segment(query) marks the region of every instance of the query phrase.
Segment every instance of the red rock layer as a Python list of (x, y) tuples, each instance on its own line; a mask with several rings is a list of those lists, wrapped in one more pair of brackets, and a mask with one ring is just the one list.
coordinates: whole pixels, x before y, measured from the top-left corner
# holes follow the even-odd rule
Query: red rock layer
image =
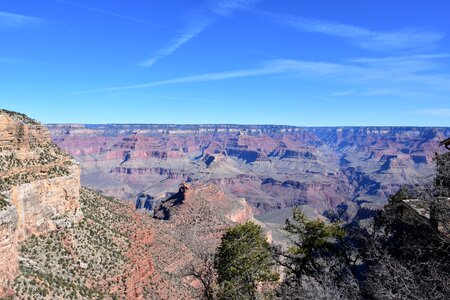
[(256, 213), (264, 213), (270, 210), (298, 205), (307, 205), (320, 214), (325, 210), (334, 208), (342, 202), (369, 202), (380, 205), (403, 184), (415, 184), (433, 173), (432, 156), (439, 151), (439, 141), (450, 135), (450, 128), (345, 127), (305, 128), (286, 126), (218, 125), (54, 125), (50, 126), (54, 141), (71, 153), (81, 162), (83, 183), (91, 187), (125, 199), (135, 200), (138, 193), (144, 192), (162, 200), (168, 191), (173, 191), (182, 181), (209, 182), (217, 184), (237, 196), (246, 198)]

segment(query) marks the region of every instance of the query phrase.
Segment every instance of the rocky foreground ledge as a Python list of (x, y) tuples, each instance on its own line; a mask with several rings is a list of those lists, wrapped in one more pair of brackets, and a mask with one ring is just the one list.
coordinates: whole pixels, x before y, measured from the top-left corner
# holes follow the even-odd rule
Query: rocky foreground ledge
[(14, 279), (19, 274), (18, 261), (18, 243), (36, 235), (40, 235), (56, 229), (78, 223), (83, 217), (80, 207), (80, 169), (78, 164), (67, 154), (51, 142), (48, 130), (40, 123), (21, 114), (0, 109), (0, 297), (8, 293)]

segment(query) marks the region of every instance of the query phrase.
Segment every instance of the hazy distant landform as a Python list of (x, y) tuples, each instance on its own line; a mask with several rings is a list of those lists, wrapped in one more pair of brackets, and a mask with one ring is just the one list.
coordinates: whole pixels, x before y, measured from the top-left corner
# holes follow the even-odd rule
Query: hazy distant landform
[(354, 217), (360, 207), (370, 209), (383, 207), (388, 197), (397, 191), (401, 185), (414, 185), (427, 182), (434, 171), (433, 158), (436, 152), (443, 152), (438, 143), (450, 134), (450, 128), (404, 127), (314, 127), (230, 125), (148, 125), (144, 124), (128, 125), (93, 125), (55, 124), (48, 125), (54, 142), (73, 156), (81, 163), (82, 172), (81, 181), (86, 186), (120, 198), (135, 201), (140, 193), (148, 194), (154, 202), (166, 198), (170, 192), (176, 191), (181, 182), (212, 183), (220, 186), (232, 194), (246, 199), (254, 209), (255, 214), (263, 214), (270, 211), (302, 205), (311, 216), (321, 215), (326, 210), (338, 207), (347, 211), (349, 218)]

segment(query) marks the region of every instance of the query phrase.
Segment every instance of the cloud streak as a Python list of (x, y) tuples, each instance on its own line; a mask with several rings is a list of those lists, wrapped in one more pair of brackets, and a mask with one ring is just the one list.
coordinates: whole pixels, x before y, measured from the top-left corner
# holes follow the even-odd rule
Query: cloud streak
[(156, 63), (156, 62), (162, 58), (170, 55), (177, 50), (177, 49), (197, 36), (207, 28), (213, 21), (213, 20), (205, 18), (201, 20), (197, 20), (191, 23), (185, 28), (183, 30), (179, 36), (169, 43), (169, 45), (155, 52), (150, 58), (143, 62), (139, 64), (142, 67), (150, 67)]
[(173, 84), (191, 83), (216, 81), (233, 79), (251, 77), (285, 74), (321, 77), (331, 76), (339, 74), (344, 74), (359, 78), (364, 69), (360, 67), (354, 66), (331, 63), (321, 62), (299, 61), (282, 59), (278, 59), (267, 62), (258, 68), (236, 70), (221, 72), (208, 73), (204, 74), (180, 77), (172, 79), (151, 82), (147, 83), (130, 85), (113, 87), (75, 92), (68, 95), (74, 95), (98, 93), (104, 92), (124, 90), (141, 89)]
[(259, 11), (255, 11), (258, 15), (271, 22), (285, 26), (304, 32), (318, 33), (332, 36), (344, 39), (355, 46), (372, 51), (379, 52), (397, 52), (405, 50), (419, 52), (435, 48), (440, 41), (444, 38), (444, 34), (435, 30), (428, 28), (410, 28), (386, 32), (376, 31), (357, 26), (308, 18), (292, 16), (278, 13)]
[(231, 79), (249, 77), (261, 76), (275, 74), (279, 74), (287, 71), (286, 69), (281, 67), (268, 66), (260, 68), (237, 70), (231, 71), (211, 73), (196, 75), (175, 78), (173, 79), (157, 81), (147, 83), (131, 85), (113, 87), (91, 90), (75, 92), (68, 95), (74, 95), (98, 93), (105, 92), (125, 90), (141, 89), (154, 87), (173, 84), (190, 83), (203, 82), (207, 82)]
[(336, 63), (282, 59), (270, 60), (255, 68), (243, 69), (186, 76), (145, 83), (112, 87), (74, 92), (69, 95), (89, 94), (124, 90), (143, 89), (167, 85), (206, 82), (252, 77), (283, 75), (301, 79), (329, 80), (352, 85), (352, 90), (335, 93), (334, 97), (355, 94), (355, 86), (365, 89), (364, 96), (400, 95), (407, 96), (414, 95), (414, 91), (402, 92), (399, 86), (404, 83), (414, 83), (422, 89), (425, 85), (429, 88), (450, 91), (450, 77), (448, 72), (442, 72), (436, 60), (448, 56), (444, 54), (431, 54), (427, 56), (392, 57), (375, 59), (371, 58), (360, 58), (351, 60), (345, 63)]
[(0, 11), (0, 29), (17, 29), (25, 27), (34, 26), (39, 26), (44, 24), (46, 22), (42, 19), (25, 15), (13, 13), (8, 12)]
[(181, 31), (176, 38), (175, 38), (165, 47), (158, 50), (146, 60), (138, 65), (142, 67), (147, 68), (152, 66), (161, 59), (172, 54), (179, 48), (199, 35), (220, 18), (223, 17), (232, 17), (237, 12), (246, 11), (258, 2), (260, 0), (209, 0), (207, 3), (207, 10), (199, 14), (194, 15), (185, 27)]

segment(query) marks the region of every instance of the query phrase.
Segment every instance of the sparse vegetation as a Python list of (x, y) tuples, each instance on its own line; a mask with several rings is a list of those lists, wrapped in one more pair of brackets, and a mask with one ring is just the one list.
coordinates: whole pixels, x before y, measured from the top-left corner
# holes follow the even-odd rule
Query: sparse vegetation
[(0, 109), (0, 113), (4, 113), (11, 117), (11, 118), (19, 123), (29, 125), (40, 125), (40, 123), (38, 121), (31, 118), (26, 115), (21, 113), (8, 110), (4, 109)]
[(20, 254), (23, 258), (20, 263), (21, 274), (15, 281), (14, 288), (19, 298), (46, 299), (62, 298), (67, 299), (100, 299), (110, 294), (113, 287), (123, 291), (126, 280), (128, 261), (126, 254), (130, 246), (129, 233), (123, 225), (131, 222), (123, 203), (118, 200), (108, 197), (104, 197), (92, 191), (82, 188), (80, 202), (86, 218), (76, 226), (37, 237), (33, 236), (20, 245)]
[(74, 164), (70, 156), (69, 156), (57, 146), (49, 142), (44, 143), (32, 143), (32, 151), (29, 151), (25, 157), (18, 157), (16, 150), (5, 147), (0, 148), (0, 192), (9, 189), (9, 186), (24, 184), (37, 180), (46, 179), (69, 175), (69, 167)]
[(10, 206), (10, 203), (6, 200), (4, 196), (0, 194), (0, 211), (4, 209), (9, 206)]

